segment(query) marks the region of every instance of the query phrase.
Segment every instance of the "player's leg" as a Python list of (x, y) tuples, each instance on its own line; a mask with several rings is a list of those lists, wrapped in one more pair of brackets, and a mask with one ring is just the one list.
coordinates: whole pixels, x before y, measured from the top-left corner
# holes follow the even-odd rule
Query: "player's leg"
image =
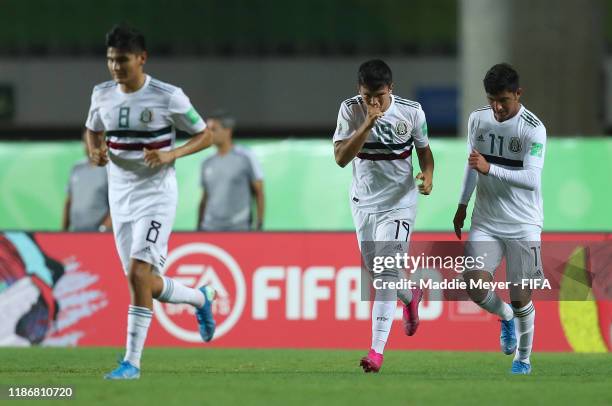
[(542, 264), (540, 251), (541, 247), (539, 234), (528, 237), (528, 241), (508, 241), (507, 246), (507, 267), (508, 281), (512, 282), (510, 293), (513, 311), (517, 321), (518, 343), (511, 371), (514, 374), (529, 374), (531, 370), (530, 356), (532, 351), (535, 321), (535, 308), (531, 298), (531, 291), (528, 287), (522, 288), (522, 281), (535, 279), (540, 280), (543, 276)]
[[(144, 306), (140, 307), (134, 305), (134, 294), (129, 277), (128, 282), (130, 286), (131, 302), (128, 308), (128, 323), (126, 345), (126, 353), (123, 360), (117, 368), (105, 376), (106, 379), (138, 379), (140, 375), (139, 364), (140, 356), (134, 356), (134, 350), (137, 354), (142, 352), (142, 347), (138, 348), (135, 344), (140, 341), (142, 341), (139, 332), (145, 329), (145, 336), (152, 317), (152, 313), (151, 309)], [(119, 222), (115, 216), (112, 217), (114, 238), (118, 254), (120, 258), (124, 272), (128, 276), (132, 267), (130, 258), (130, 254), (133, 238), (133, 222)], [(129, 358), (138, 365), (130, 364)]]
[[(395, 257), (396, 254), (403, 255), (408, 252), (410, 239), (413, 229), (415, 214), (415, 210), (410, 208), (402, 208), (383, 213), (377, 231), (377, 241), (386, 241), (381, 248), (385, 249), (387, 255)], [(403, 321), (404, 331), (406, 335), (411, 336), (415, 334), (419, 324), (418, 308), (423, 295), (421, 288), (408, 289), (407, 287), (397, 289), (397, 297), (403, 302)], [(405, 273), (405, 269), (398, 268), (394, 271), (398, 274), (394, 275), (398, 281), (409, 277)]]
[(482, 268), (473, 268), (465, 271), (463, 274), (464, 279), (467, 284), (467, 292), (470, 298), (478, 305), (485, 310), (500, 317), (501, 326), (500, 337), (500, 346), (503, 352), (508, 355), (512, 354), (516, 348), (516, 338), (514, 322), (514, 315), (511, 306), (505, 302), (492, 290), (488, 289), (481, 285), (484, 282), (489, 282), (493, 281), (493, 275), (500, 263), (504, 254), (504, 247), (502, 242), (481, 230), (473, 228), (470, 232), (468, 243), (466, 245), (466, 256), (474, 258), (480, 257), (483, 264)]
[[(361, 256), (362, 270), (362, 275), (367, 275), (367, 281), (362, 279), (362, 283), (373, 282), (372, 261), (375, 251), (374, 236), (374, 214), (364, 212), (354, 207), (352, 207), (352, 214)], [(372, 345), (367, 355), (360, 360), (360, 365), (365, 372), (378, 372), (382, 365), (383, 359), (382, 352), (377, 352), (374, 348), (379, 339), (378, 332), (376, 327), (377, 319), (381, 313), (381, 309), (377, 305), (376, 291), (372, 303)], [(368, 285), (367, 291), (362, 285), (362, 290), (367, 292), (369, 298), (372, 299), (371, 290)]]
[[(168, 250), (168, 243), (174, 219), (174, 211), (169, 211), (164, 215), (158, 215), (143, 218), (136, 222), (134, 240), (146, 242), (141, 248), (136, 247), (132, 257), (138, 257), (152, 265), (150, 278), (144, 286), (150, 283), (150, 297), (166, 303), (179, 303), (190, 304), (196, 308), (196, 318), (200, 327), (200, 333), (204, 341), (209, 341), (213, 338), (215, 326), (212, 310), (212, 303), (216, 294), (210, 285), (197, 288), (189, 287), (173, 279), (160, 275), (164, 267)], [(144, 294), (148, 296), (149, 292), (145, 290)]]

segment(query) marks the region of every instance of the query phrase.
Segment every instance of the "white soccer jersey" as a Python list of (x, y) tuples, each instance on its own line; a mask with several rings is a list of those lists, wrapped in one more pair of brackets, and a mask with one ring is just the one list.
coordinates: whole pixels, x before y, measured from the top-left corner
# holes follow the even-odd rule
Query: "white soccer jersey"
[[(468, 150), (478, 150), (489, 163), (509, 170), (534, 169), (539, 173), (543, 167), (546, 147), (546, 129), (537, 117), (523, 106), (513, 118), (502, 122), (497, 121), (490, 106), (472, 112), (469, 118)], [(529, 190), (511, 185), (493, 176), (478, 173), (477, 192), (472, 218), (472, 225), (495, 235), (512, 238), (530, 234), (535, 227), (542, 228), (543, 222), (543, 203), (539, 176), (535, 190)]]
[[(353, 179), (350, 194), (350, 198), (353, 205), (363, 211), (371, 213), (415, 206), (417, 198), (417, 191), (413, 177), (412, 156), (413, 145), (419, 148), (428, 147), (427, 126), (424, 113), (419, 103), (391, 95), (391, 104), (371, 130), (362, 149), (353, 161)], [(356, 96), (341, 103), (337, 125), (333, 138), (333, 142), (350, 138), (363, 123), (367, 116), (367, 108), (361, 96)]]
[(94, 87), (86, 127), (93, 131), (104, 131), (109, 149), (109, 200), (112, 216), (129, 220), (159, 209), (160, 205), (176, 205), (176, 182), (173, 164), (150, 168), (145, 165), (143, 148), (169, 150), (175, 146), (175, 127), (193, 135), (206, 129), (206, 124), (193, 107), (188, 98), (180, 88), (157, 80), (146, 74), (145, 84), (138, 90), (131, 93), (124, 93), (116, 82), (112, 81), (105, 82)]

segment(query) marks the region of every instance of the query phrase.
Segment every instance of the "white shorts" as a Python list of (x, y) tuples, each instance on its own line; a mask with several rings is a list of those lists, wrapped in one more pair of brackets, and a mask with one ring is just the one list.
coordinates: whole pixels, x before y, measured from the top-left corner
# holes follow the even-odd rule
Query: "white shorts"
[[(403, 254), (408, 252), (410, 237), (412, 233), (415, 217), (415, 212), (414, 208), (409, 208), (395, 209), (383, 212), (371, 213), (364, 212), (352, 206), (352, 212), (358, 241), (362, 256), (362, 260), (367, 264), (371, 264), (375, 256), (394, 256), (398, 253)], [(371, 272), (370, 265), (367, 269)]]
[(172, 212), (161, 214), (144, 216), (134, 221), (124, 222), (117, 221), (113, 217), (113, 229), (117, 250), (126, 276), (129, 268), (130, 259), (137, 259), (148, 263), (152, 265), (155, 272), (161, 273), (165, 264), (168, 248), (168, 243), (175, 217), (174, 206)]
[(470, 256), (474, 258), (480, 257), (483, 266), (478, 266), (467, 270), (483, 270), (489, 272), (493, 275), (504, 257), (506, 258), (506, 281), (520, 284), (523, 279), (544, 279), (541, 252), (541, 236), (539, 231), (535, 231), (524, 238), (513, 240), (496, 236), (477, 228), (472, 227), (466, 246), (466, 256)]

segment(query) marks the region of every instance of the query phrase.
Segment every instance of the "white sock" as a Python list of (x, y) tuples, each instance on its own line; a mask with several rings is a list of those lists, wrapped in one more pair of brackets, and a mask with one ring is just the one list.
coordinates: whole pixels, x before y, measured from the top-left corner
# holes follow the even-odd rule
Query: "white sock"
[(493, 291), (489, 291), (485, 299), (481, 302), (476, 302), (480, 307), (486, 310), (491, 313), (499, 316), (503, 320), (509, 320), (513, 318), (514, 314), (511, 306), (500, 299), (498, 295)]
[(198, 289), (188, 287), (168, 277), (162, 277), (163, 283), (163, 288), (161, 293), (157, 299), (161, 302), (168, 303), (184, 303), (192, 305), (199, 308), (204, 305), (204, 301), (205, 301), (203, 293)]
[(395, 313), (397, 300), (392, 301), (374, 301), (372, 307), (372, 344), (371, 348), (378, 353), (382, 354), (389, 335)]
[(152, 318), (153, 312), (146, 307), (142, 307), (130, 305), (128, 309), (128, 321), (127, 334), (126, 353), (123, 361), (128, 361), (135, 367), (140, 368), (140, 361), (147, 334)]
[(525, 306), (518, 309), (514, 308), (514, 314), (517, 318), (517, 329), (518, 335), (517, 339), (518, 343), (514, 359), (530, 364), (529, 358), (532, 350), (534, 331), (535, 309), (531, 301)]

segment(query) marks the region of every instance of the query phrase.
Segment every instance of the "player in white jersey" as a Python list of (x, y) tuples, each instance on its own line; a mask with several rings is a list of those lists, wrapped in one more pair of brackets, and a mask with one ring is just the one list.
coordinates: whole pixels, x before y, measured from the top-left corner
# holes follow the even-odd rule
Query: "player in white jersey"
[[(176, 159), (199, 151), (211, 145), (212, 139), (204, 121), (192, 106), (188, 98), (180, 88), (158, 81), (145, 74), (143, 68), (147, 58), (144, 36), (127, 26), (116, 26), (106, 35), (107, 63), (113, 80), (94, 87), (86, 126), (88, 148), (91, 162), (102, 167), (108, 163), (109, 201), (116, 246), (129, 283), (131, 302), (128, 311), (126, 354), (118, 368), (106, 375), (105, 379), (138, 379), (140, 375), (140, 360), (147, 333), (152, 317), (152, 298), (162, 302), (191, 304), (195, 307), (201, 335), (205, 342), (212, 339), (215, 327), (211, 306), (215, 292), (208, 285), (195, 290), (162, 275), (167, 253), (167, 246), (175, 215), (177, 200), (177, 189), (174, 166)], [(193, 136), (186, 144), (175, 148), (175, 128), (186, 131)]]
[(500, 317), (501, 321), (500, 345), (505, 354), (515, 354), (511, 370), (512, 374), (529, 374), (531, 370), (530, 357), (533, 339), (535, 311), (531, 298), (531, 290), (521, 288), (521, 280), (543, 279), (540, 239), (543, 222), (543, 206), (541, 190), (541, 173), (544, 163), (546, 140), (546, 129), (539, 119), (520, 103), (521, 91), (518, 74), (509, 64), (496, 64), (485, 74), (484, 85), (489, 105), (471, 113), (468, 123), (468, 149), (470, 154), (466, 168), (459, 205), (453, 222), (456, 234), (460, 239), (469, 200), (477, 185), (477, 193), (472, 218), (472, 224), (465, 254), (474, 257), (480, 256), (484, 258), (482, 269), (472, 269), (464, 273), (465, 281), (492, 281), (495, 270), (505, 255), (507, 264), (506, 271), (510, 289), (511, 306), (503, 301), (495, 292), (486, 289), (468, 288), (468, 294), (480, 307)]
[[(429, 147), (425, 115), (419, 104), (392, 94), (393, 85), (391, 68), (381, 60), (370, 60), (360, 66), (358, 74), (359, 95), (346, 100), (341, 104), (336, 129), (333, 137), (335, 158), (338, 165), (343, 167), (352, 161), (353, 179), (349, 196), (360, 249), (366, 264), (371, 264), (374, 256), (390, 256), (407, 252), (409, 239), (413, 228), (416, 213), (417, 189), (426, 196), (431, 193), (434, 164), (433, 156)], [(370, 351), (359, 363), (365, 372), (378, 372), (383, 362), (383, 351), (389, 335), (397, 304), (398, 297), (404, 304), (403, 315), (405, 334), (414, 335), (418, 325), (418, 306), (422, 296), (422, 290), (377, 289), (372, 307), (372, 343)], [(374, 273), (370, 266), (366, 265), (373, 281), (377, 279), (386, 282), (398, 281), (400, 269), (386, 269), (380, 273)], [(412, 151), (415, 146), (422, 172), (415, 177), (423, 182), (417, 186), (413, 178)]]

